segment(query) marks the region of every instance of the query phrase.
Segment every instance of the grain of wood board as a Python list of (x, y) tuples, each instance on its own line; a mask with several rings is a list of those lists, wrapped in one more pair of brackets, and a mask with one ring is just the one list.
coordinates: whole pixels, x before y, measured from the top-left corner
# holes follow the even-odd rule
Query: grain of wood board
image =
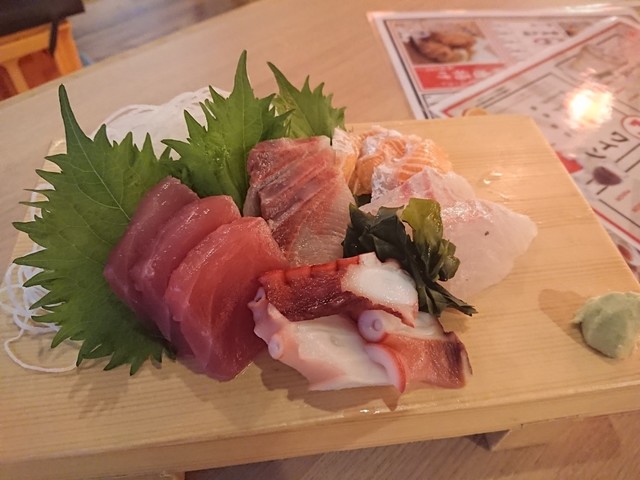
[[(615, 457), (634, 448), (617, 436), (637, 437), (638, 414), (626, 414), (613, 430), (606, 419), (596, 429), (590, 419), (575, 435), (582, 440), (559, 456), (557, 450), (534, 447), (532, 455), (493, 452), (490, 457), (469, 438), (417, 443), (412, 442), (514, 428), (521, 424), (567, 417), (622, 413), (637, 408), (640, 352), (622, 362), (609, 361), (586, 348), (570, 317), (586, 298), (607, 291), (640, 289), (612, 243), (531, 120), (524, 117), (486, 116), (424, 122), (392, 122), (386, 126), (432, 138), (449, 152), (455, 168), (479, 189), (479, 196), (504, 203), (534, 219), (541, 231), (528, 252), (518, 260), (509, 278), (473, 299), (481, 314), (470, 320), (454, 314), (443, 316), (445, 327), (457, 332), (468, 347), (475, 373), (462, 390), (414, 389), (397, 398), (391, 391), (370, 389), (339, 392), (307, 392), (305, 379), (264, 355), (233, 382), (217, 383), (170, 362), (158, 368), (147, 365), (131, 379), (125, 369), (103, 372), (100, 363), (54, 377), (28, 373), (1, 358), (2, 379), (13, 387), (0, 390), (0, 401), (7, 413), (0, 438), (1, 466), (13, 478), (45, 478), (53, 468), (69, 479), (124, 473), (147, 473), (155, 467), (160, 471), (192, 471), (209, 467), (264, 461), (265, 476), (253, 474), (252, 478), (339, 478), (338, 472), (360, 462), (362, 473), (355, 472), (348, 478), (395, 478), (393, 468), (408, 477), (442, 470), (448, 478), (494, 478), (524, 466), (521, 479), (539, 467), (532, 478), (570, 478), (612, 460), (607, 471), (615, 478), (630, 478), (638, 460), (615, 466)], [(583, 446), (591, 430), (607, 444), (585, 456)], [(503, 173), (499, 183), (480, 187), (488, 171), (499, 167)], [(408, 445), (310, 457), (314, 454), (403, 443)], [(47, 352), (45, 344), (24, 345), (23, 353), (37, 357)], [(241, 479), (243, 467), (215, 469), (211, 475), (233, 475)], [(55, 410), (37, 408), (44, 394), (57, 405)], [(480, 464), (477, 477), (472, 463), (463, 465), (461, 458), (472, 455)], [(6, 316), (0, 330), (4, 339), (13, 331)], [(435, 452), (447, 450), (449, 455), (419, 455), (422, 448)], [(295, 471), (288, 477), (273, 472), (290, 468)], [(22, 236), (17, 253), (29, 246)], [(304, 459), (282, 461), (277, 459), (298, 456)], [(552, 463), (567, 460), (561, 467)]]

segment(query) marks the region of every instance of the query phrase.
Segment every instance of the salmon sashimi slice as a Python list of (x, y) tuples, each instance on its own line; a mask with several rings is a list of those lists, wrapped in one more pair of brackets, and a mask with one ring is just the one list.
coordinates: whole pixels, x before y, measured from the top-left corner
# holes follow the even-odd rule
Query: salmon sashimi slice
[(258, 277), (267, 271), (284, 268), (288, 265), (269, 228), (261, 217), (245, 217), (221, 226), (207, 236), (189, 252), (177, 269), (171, 275), (164, 299), (174, 319), (179, 323), (181, 332), (193, 352), (195, 360), (203, 371), (213, 378), (223, 381), (230, 380), (240, 373), (264, 347), (264, 342), (253, 333), (254, 324), (252, 313), (248, 306), (259, 287)]
[(342, 172), (345, 181), (349, 182), (354, 172), (361, 144), (359, 137), (339, 128), (335, 128), (331, 142), (331, 146), (335, 152), (336, 164)]
[(198, 199), (197, 195), (185, 185), (173, 177), (167, 177), (149, 190), (141, 200), (123, 236), (115, 247), (111, 251), (104, 269), (104, 275), (113, 292), (136, 313), (140, 320), (148, 326), (156, 328), (150, 318), (152, 310), (139, 290), (135, 288), (135, 284), (130, 272), (134, 265), (147, 253), (149, 248), (158, 233), (168, 220), (184, 206)]
[(422, 138), (415, 135), (404, 135), (397, 131), (380, 127), (374, 128), (354, 138), (353, 142), (358, 146), (359, 154), (355, 165), (355, 169), (349, 181), (349, 187), (356, 196), (371, 193), (377, 194), (397, 187), (427, 166), (442, 172), (450, 171), (452, 167), (446, 152), (431, 140)]
[(169, 310), (164, 301), (164, 295), (171, 275), (184, 259), (188, 253), (208, 235), (222, 225), (229, 223), (242, 217), (232, 197), (220, 195), (199, 199), (184, 206), (164, 225), (149, 248), (147, 254), (131, 269), (131, 276), (149, 308), (151, 317), (165, 338), (173, 344), (179, 354), (188, 354), (189, 350), (177, 323), (172, 321)]
[(326, 136), (304, 139), (280, 139), (261, 142), (252, 149), (247, 160), (247, 169), (250, 176), (250, 186), (243, 209), (244, 215), (259, 215), (266, 219), (273, 233), (273, 237), (283, 250), (288, 261), (293, 265), (301, 265), (327, 262), (342, 257), (342, 244), (349, 220), (349, 205), (354, 199), (336, 163), (335, 155)]
[(366, 350), (371, 359), (385, 367), (394, 385), (402, 393), (411, 382), (422, 382), (445, 388), (461, 388), (466, 384), (466, 380), (471, 373), (471, 368), (466, 348), (454, 332), (445, 332), (437, 318), (421, 311), (415, 320), (415, 327), (411, 328), (404, 324), (395, 316), (383, 311), (370, 310), (362, 313), (358, 320), (358, 329), (363, 338), (368, 342)]
[(347, 258), (324, 264), (272, 271), (260, 276), (259, 283), (264, 289), (269, 302), (291, 321), (299, 321), (337, 314), (346, 315), (355, 321), (363, 310), (381, 309), (399, 317), (406, 324), (413, 325), (413, 320), (418, 312), (418, 299), (414, 281), (395, 261), (391, 260), (382, 263), (373, 252), (353, 257)]
[(387, 371), (382, 365), (370, 359), (366, 352), (366, 342), (360, 335), (355, 323), (349, 318), (343, 315), (333, 315), (300, 322), (292, 322), (268, 302), (263, 290), (260, 289), (255, 299), (249, 304), (255, 323), (255, 332), (267, 345), (271, 357), (295, 369), (309, 380), (309, 390), (333, 390), (369, 386), (382, 386), (391, 384)]

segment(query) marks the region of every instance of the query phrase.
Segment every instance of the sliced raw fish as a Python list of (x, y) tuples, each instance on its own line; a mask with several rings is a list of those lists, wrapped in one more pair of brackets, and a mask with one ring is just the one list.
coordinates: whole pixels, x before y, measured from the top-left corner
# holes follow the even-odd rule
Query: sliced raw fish
[(179, 322), (181, 331), (189, 345), (199, 366), (210, 376), (223, 381), (232, 379), (245, 368), (265, 344), (253, 333), (254, 324), (252, 314), (247, 305), (254, 297), (259, 286), (258, 277), (266, 271), (285, 268), (287, 263), (264, 219), (255, 217), (244, 217), (219, 227), (192, 249), (171, 276), (164, 298), (175, 321)]
[(390, 381), (385, 368), (370, 359), (365, 350), (367, 344), (358, 332), (356, 325), (350, 318), (342, 315), (333, 315), (300, 322), (292, 322), (268, 302), (261, 288), (255, 299), (249, 304), (255, 323), (255, 333), (264, 340), (272, 357), (295, 369), (309, 380), (309, 390), (335, 390), (356, 387), (390, 385)]
[(179, 354), (188, 352), (188, 347), (180, 331), (179, 325), (171, 320), (169, 310), (164, 301), (164, 295), (171, 275), (190, 251), (208, 235), (222, 225), (229, 223), (242, 217), (232, 197), (220, 195), (202, 198), (185, 205), (162, 227), (146, 253), (131, 270), (131, 275), (137, 288), (142, 294), (145, 303), (149, 309), (150, 315), (162, 334), (175, 346)]
[(404, 183), (391, 190), (377, 192), (372, 195), (372, 201), (360, 208), (366, 212), (375, 214), (381, 206), (393, 208), (401, 207), (407, 204), (410, 198), (427, 198), (435, 200), (443, 207), (459, 200), (476, 199), (475, 193), (469, 182), (461, 176), (453, 172), (442, 173), (426, 166), (421, 172), (416, 174)]
[(413, 135), (404, 135), (397, 131), (377, 126), (353, 139), (359, 146), (359, 155), (349, 185), (356, 196), (368, 193), (377, 193), (397, 187), (427, 166), (442, 172), (451, 171), (451, 164), (446, 153), (437, 145), (433, 141)]
[(386, 369), (394, 385), (401, 393), (410, 382), (422, 382), (445, 388), (459, 388), (464, 386), (471, 369), (466, 349), (454, 332), (445, 332), (437, 318), (421, 311), (415, 321), (415, 327), (411, 328), (404, 324), (395, 316), (383, 311), (370, 310), (362, 313), (358, 321), (359, 332), (368, 343), (366, 347), (367, 355)]
[(189, 188), (173, 177), (167, 177), (148, 191), (140, 202), (123, 236), (117, 245), (111, 251), (104, 269), (104, 275), (114, 293), (125, 303), (134, 310), (140, 319), (149, 326), (154, 326), (150, 319), (151, 310), (145, 301), (141, 292), (135, 288), (134, 282), (130, 274), (132, 268), (139, 259), (147, 252), (149, 247), (160, 230), (169, 219), (184, 206), (198, 199), (197, 195)]
[(359, 155), (359, 141), (354, 139), (355, 135), (345, 131), (340, 128), (335, 128), (331, 142), (331, 146), (335, 152), (336, 164), (343, 174), (343, 176), (348, 183), (355, 169), (356, 161)]
[(342, 256), (342, 243), (349, 220), (348, 204), (353, 203), (353, 197), (336, 163), (336, 159), (327, 137), (315, 137), (306, 139), (280, 139), (261, 142), (252, 149), (247, 160), (247, 167), (250, 177), (250, 186), (243, 209), (244, 215), (259, 215), (267, 220), (275, 239), (292, 265), (301, 265), (321, 263), (333, 260)]
[(537, 234), (537, 226), (529, 217), (515, 212), (502, 205), (479, 199), (456, 202), (443, 208), (441, 212), (445, 237), (456, 245), (456, 255), (460, 260), (460, 265), (454, 277), (446, 282), (445, 286), (451, 293), (460, 298), (469, 298), (505, 278), (512, 269), (516, 258), (525, 253)]
[(445, 238), (456, 245), (455, 255), (460, 259), (460, 265), (454, 277), (444, 284), (445, 288), (458, 298), (468, 299), (488, 287), (501, 281), (512, 269), (516, 258), (526, 252), (537, 233), (537, 228), (534, 222), (526, 216), (512, 211), (506, 207), (487, 200), (478, 199), (469, 183), (462, 177), (452, 172), (441, 174), (427, 167), (422, 172), (411, 177), (405, 184), (385, 193), (360, 209), (374, 215), (381, 206), (397, 208), (406, 205), (410, 198), (432, 198), (440, 203)]
[(397, 316), (411, 326), (418, 311), (418, 297), (413, 279), (393, 259), (382, 263), (373, 252), (354, 257), (346, 258), (323, 264), (268, 272), (258, 279), (265, 291), (268, 299), (285, 317), (292, 321), (306, 320), (336, 314), (348, 315), (355, 321), (363, 310), (381, 309)]

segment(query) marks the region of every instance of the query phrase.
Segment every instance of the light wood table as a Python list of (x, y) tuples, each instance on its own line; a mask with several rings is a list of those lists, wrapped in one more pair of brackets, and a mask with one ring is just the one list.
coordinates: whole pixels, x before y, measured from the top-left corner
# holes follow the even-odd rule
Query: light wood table
[[(249, 73), (258, 95), (274, 91), (275, 84), (265, 62), (272, 61), (297, 85), (309, 74), (314, 84), (323, 80), (337, 105), (346, 105), (349, 123), (369, 123), (411, 119), (411, 113), (389, 61), (365, 14), (368, 10), (438, 9), (436, 1), (367, 2), (263, 0), (64, 78), (79, 123), (89, 132), (118, 107), (138, 103), (161, 104), (181, 92), (194, 90), (209, 84), (229, 89), (237, 59), (243, 48), (249, 51)], [(166, 437), (155, 450), (144, 445), (163, 429), (145, 411), (152, 408), (154, 389), (144, 390), (158, 381), (181, 384), (189, 391), (189, 402), (206, 402), (210, 388), (189, 377), (179, 377), (171, 367), (161, 373), (148, 370), (130, 382), (123, 372), (108, 374), (86, 370), (74, 377), (61, 376), (61, 389), (56, 389), (54, 379), (27, 378), (2, 356), (0, 360), (2, 398), (13, 406), (20, 400), (18, 391), (25, 390), (24, 403), (31, 411), (0, 413), (0, 451), (12, 478), (63, 478), (152, 471), (155, 464), (161, 469), (205, 468), (211, 466), (433, 438), (439, 436), (415, 430), (411, 416), (400, 415), (392, 421), (373, 415), (371, 424), (343, 425), (333, 431), (326, 425), (307, 433), (322, 438), (313, 446), (301, 444), (305, 432), (289, 435), (287, 453), (254, 430), (252, 444), (239, 438), (226, 444), (232, 450), (220, 451), (220, 439), (205, 435), (194, 416), (183, 426), (196, 432), (195, 444), (182, 443), (184, 436)], [(52, 140), (62, 137), (62, 127), (58, 112), (56, 85), (49, 84), (0, 104), (1, 222), (4, 235), (0, 239), (0, 267), (8, 266), (17, 236), (8, 223), (22, 218), (25, 210), (17, 204), (27, 196), (22, 190), (36, 183), (35, 169), (40, 167)], [(619, 372), (620, 385), (612, 387), (609, 367), (595, 362), (593, 394), (557, 399), (541, 398), (537, 409), (524, 399), (516, 409), (504, 413), (497, 405), (482, 413), (458, 412), (456, 423), (450, 423), (447, 416), (432, 416), (442, 436), (453, 436), (514, 427), (520, 424), (576, 415), (586, 416), (629, 411), (640, 405), (637, 374), (628, 365)], [(457, 121), (453, 129), (434, 126), (432, 132), (466, 164), (471, 175), (478, 175), (457, 137), (466, 125)], [(625, 270), (611, 249), (592, 271), (610, 277), (612, 287), (628, 289), (630, 277), (616, 276)], [(60, 438), (60, 449), (48, 442), (46, 454), (37, 449), (30, 452), (24, 439), (28, 432), (36, 446), (59, 427), (46, 421), (56, 422), (56, 410), (73, 423)], [(525, 138), (538, 145), (524, 163), (538, 159), (548, 162), (551, 154), (526, 119), (511, 120), (527, 131)], [(561, 306), (548, 296), (537, 300), (548, 303), (547, 317), (554, 319), (560, 310), (566, 315), (556, 329), (567, 330), (566, 311), (577, 306), (580, 298), (568, 295), (569, 305)], [(114, 408), (132, 408), (145, 419), (143, 427), (118, 423)], [(505, 125), (501, 120), (468, 120), (476, 135), (487, 135)], [(502, 8), (505, 2), (466, 2), (447, 2), (447, 8)], [(594, 234), (597, 242), (607, 242), (589, 216), (578, 216), (581, 227)], [(530, 212), (550, 228), (558, 227), (553, 218), (535, 206)], [(407, 464), (420, 468), (422, 453), (406, 447)], [(576, 336), (572, 334), (551, 345), (576, 349)], [(42, 428), (23, 420), (31, 413), (42, 418)], [(581, 284), (581, 294), (596, 294), (596, 288), (585, 281)], [(68, 451), (75, 449), (79, 463), (70, 464)], [(528, 6), (552, 6), (555, 2), (535, 1)], [(572, 196), (575, 206), (584, 214), (585, 205)], [(247, 421), (228, 417), (226, 426)], [(422, 406), (419, 415), (431, 415), (428, 406)], [(43, 382), (52, 388), (47, 393), (38, 388)], [(33, 431), (18, 431), (21, 421)], [(117, 442), (132, 446), (127, 450), (117, 449)], [(556, 292), (561, 292), (561, 279), (555, 279)], [(15, 446), (8, 430), (23, 444)], [(245, 468), (242, 478), (252, 478), (253, 474)], [(527, 265), (528, 274), (535, 274), (534, 264)], [(579, 251), (580, 238), (570, 237)], [(73, 413), (74, 402), (79, 402), (81, 410)], [(487, 350), (499, 357), (500, 349)], [(518, 155), (518, 148), (512, 142), (513, 154)], [(514, 394), (522, 384), (504, 394)], [(259, 370), (250, 373), (259, 381)], [(457, 455), (454, 442), (450, 454)], [(108, 383), (100, 388), (101, 377)], [(42, 400), (32, 397), (47, 394)], [(447, 466), (457, 465), (454, 458)], [(32, 410), (39, 404), (43, 410)]]

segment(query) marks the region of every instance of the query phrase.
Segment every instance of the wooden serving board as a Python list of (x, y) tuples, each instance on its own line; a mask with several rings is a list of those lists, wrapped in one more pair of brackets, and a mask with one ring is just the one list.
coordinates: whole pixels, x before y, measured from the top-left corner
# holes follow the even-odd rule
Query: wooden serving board
[[(79, 478), (111, 474), (190, 470), (323, 452), (503, 430), (536, 421), (628, 411), (640, 408), (640, 353), (621, 361), (608, 359), (588, 348), (571, 320), (575, 312), (588, 297), (612, 291), (640, 291), (624, 261), (531, 119), (515, 116), (486, 116), (455, 119), (391, 123), (387, 126), (433, 139), (449, 152), (456, 171), (468, 178), (480, 197), (496, 201), (533, 218), (540, 230), (529, 251), (517, 260), (515, 268), (504, 281), (470, 300), (480, 312), (471, 319), (454, 313), (442, 317), (446, 328), (456, 331), (468, 348), (474, 374), (465, 389), (414, 388), (398, 398), (391, 388), (375, 388), (330, 392), (308, 392), (305, 380), (293, 370), (263, 355), (235, 380), (224, 384), (194, 373), (178, 363), (167, 362), (160, 368), (147, 364), (132, 378), (124, 367), (106, 373), (101, 362), (64, 374), (44, 374), (27, 371), (12, 363), (3, 352), (0, 356), (1, 381), (0, 478)], [(75, 358), (74, 348), (63, 346), (49, 352), (46, 340), (18, 342), (17, 352), (29, 359), (62, 354)], [(2, 317), (2, 341), (17, 333), (9, 318)], [(31, 243), (21, 235), (14, 254), (23, 254)]]

